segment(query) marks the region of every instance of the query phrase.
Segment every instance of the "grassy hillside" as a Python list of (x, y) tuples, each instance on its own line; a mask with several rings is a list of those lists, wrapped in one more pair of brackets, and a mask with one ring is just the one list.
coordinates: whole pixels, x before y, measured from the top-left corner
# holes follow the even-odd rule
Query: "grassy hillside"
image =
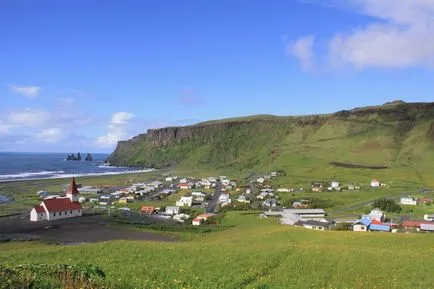
[(231, 229), (220, 232), (198, 235), (190, 240), (174, 243), (161, 243), (130, 241), (116, 241), (75, 246), (60, 246), (37, 243), (10, 243), (0, 244), (0, 260), (11, 265), (25, 262), (74, 264), (83, 261), (99, 266), (106, 273), (107, 283), (111, 288), (220, 288), (224, 289), (257, 288), (430, 288), (434, 281), (432, 270), (432, 260), (434, 254), (431, 235), (339, 232), (334, 231), (318, 232), (278, 225), (276, 219), (259, 219), (256, 214), (245, 214), (237, 212), (231, 212), (223, 219), (224, 225), (236, 225)]
[[(431, 175), (434, 165), (434, 103), (416, 104), (398, 103), (381, 106), (362, 108), (327, 115), (295, 117), (281, 117), (266, 115), (207, 122), (187, 127), (153, 130), (132, 140), (120, 143), (109, 159), (114, 164), (140, 165), (157, 167), (176, 166), (185, 169), (193, 168), (226, 170), (243, 175), (265, 172), (277, 168), (286, 170), (293, 175), (304, 175), (327, 178), (353, 176), (363, 178), (372, 177), (374, 173), (379, 178), (417, 182), (427, 186), (434, 186), (434, 180)], [(388, 166), (387, 170), (346, 169), (333, 166), (329, 162), (339, 162), (365, 165)]]

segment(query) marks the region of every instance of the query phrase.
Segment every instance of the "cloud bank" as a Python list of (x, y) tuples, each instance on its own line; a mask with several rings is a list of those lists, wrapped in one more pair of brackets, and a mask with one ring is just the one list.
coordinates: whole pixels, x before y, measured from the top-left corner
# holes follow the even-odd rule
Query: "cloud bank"
[(372, 19), (368, 24), (362, 27), (354, 27), (351, 31), (337, 32), (326, 41), (325, 55), (314, 54), (315, 49), (312, 35), (303, 36), (288, 44), (287, 48), (294, 57), (298, 59), (303, 70), (312, 71), (315, 57), (324, 61), (320, 64), (332, 69), (352, 68), (358, 70), (369, 68), (383, 68), (390, 69), (416, 67), (423, 67), (434, 68), (434, 0), (343, 0), (325, 1), (308, 1), (328, 6), (348, 10), (367, 16)]

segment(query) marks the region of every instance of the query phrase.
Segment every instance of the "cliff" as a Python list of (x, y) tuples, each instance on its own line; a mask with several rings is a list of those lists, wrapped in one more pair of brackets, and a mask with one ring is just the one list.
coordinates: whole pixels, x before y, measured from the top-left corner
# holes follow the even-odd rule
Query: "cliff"
[(170, 127), (159, 129), (152, 129), (127, 141), (120, 141), (108, 160), (115, 165), (128, 165), (154, 167), (158, 168), (177, 165), (189, 167), (204, 167), (225, 168), (229, 167), (240, 170), (256, 168), (287, 167), (291, 164), (303, 165), (316, 161), (324, 163), (335, 162), (342, 162), (390, 166), (394, 164), (408, 165), (427, 157), (431, 158), (434, 150), (434, 103), (413, 103), (393, 102), (377, 106), (340, 111), (332, 114), (290, 117), (283, 117), (268, 115), (237, 118), (206, 122), (184, 127)]

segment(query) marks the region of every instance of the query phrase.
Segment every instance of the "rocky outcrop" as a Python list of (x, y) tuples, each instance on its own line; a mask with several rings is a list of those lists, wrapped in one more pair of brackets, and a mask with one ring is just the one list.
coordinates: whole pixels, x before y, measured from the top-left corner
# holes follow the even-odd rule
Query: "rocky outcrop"
[(93, 161), (93, 158), (91, 154), (89, 153), (88, 152), (85, 158), (85, 161)]

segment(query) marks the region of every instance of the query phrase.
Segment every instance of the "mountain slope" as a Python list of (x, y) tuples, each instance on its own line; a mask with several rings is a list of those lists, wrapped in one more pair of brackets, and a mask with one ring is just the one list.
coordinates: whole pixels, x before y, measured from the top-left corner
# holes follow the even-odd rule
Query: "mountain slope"
[(358, 108), (348, 111), (341, 111), (333, 114), (292, 117), (281, 117), (266, 115), (207, 122), (185, 127), (173, 127), (151, 130), (128, 141), (121, 141), (108, 160), (115, 165), (136, 165), (154, 167), (180, 166), (190, 168), (210, 168), (220, 169), (229, 168), (237, 172), (262, 171), (279, 168), (295, 173), (304, 173), (320, 171), (324, 174), (333, 176), (340, 171), (330, 165), (330, 161), (371, 166), (378, 165), (390, 167), (395, 172), (412, 170), (423, 174), (434, 168), (434, 103), (408, 103), (397, 102), (374, 107)]

